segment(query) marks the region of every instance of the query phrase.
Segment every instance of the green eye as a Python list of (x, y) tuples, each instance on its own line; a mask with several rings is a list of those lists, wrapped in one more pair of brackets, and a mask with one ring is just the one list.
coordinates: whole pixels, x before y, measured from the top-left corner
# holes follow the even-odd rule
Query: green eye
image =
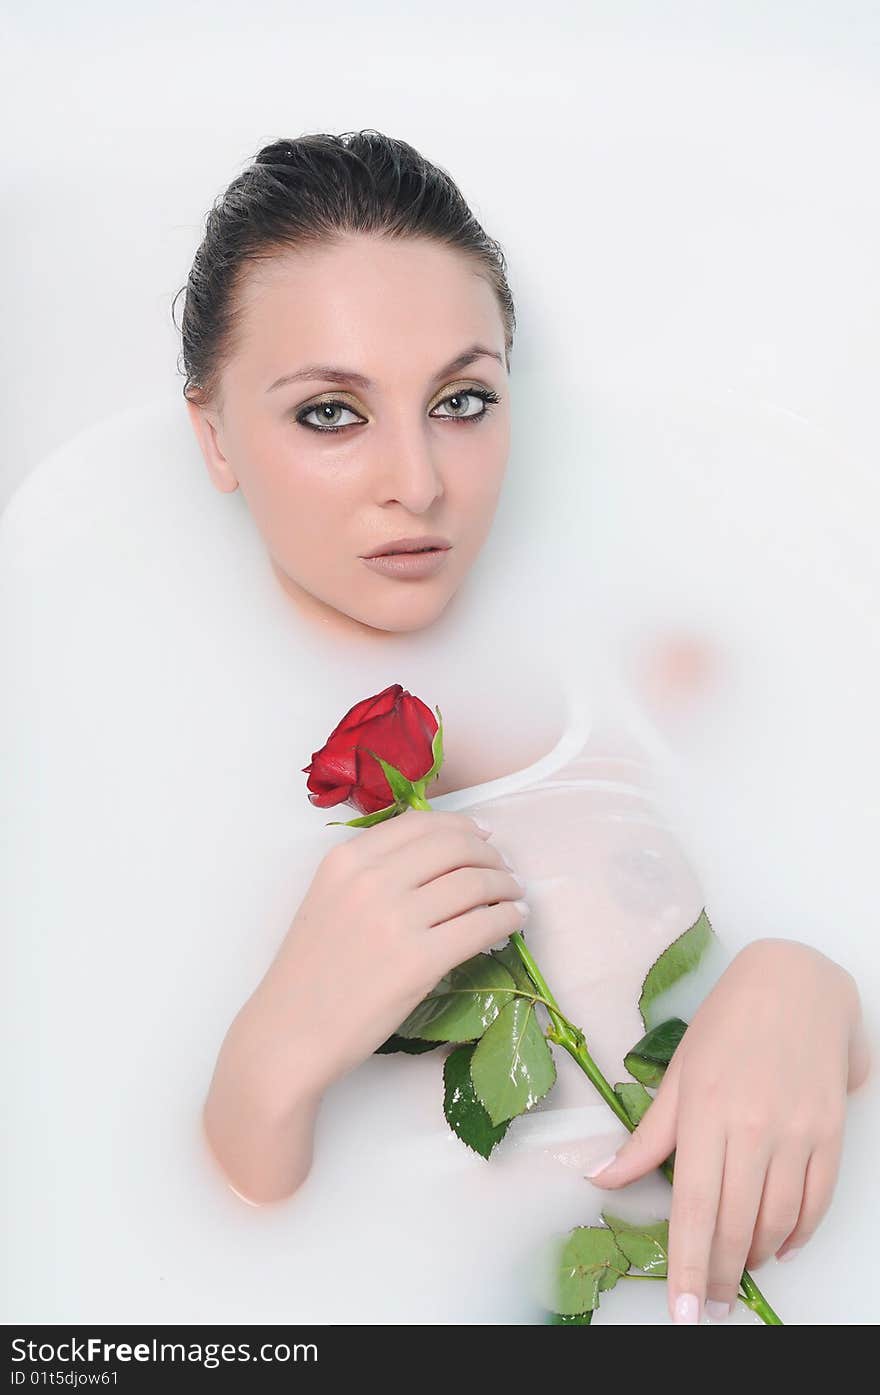
[[(347, 422), (328, 421), (325, 414), (340, 411), (347, 412), (357, 420), (361, 420), (346, 403), (328, 400), (313, 405), (297, 415), (296, 421), (315, 430), (337, 430), (354, 423)], [(313, 424), (306, 419), (315, 413), (320, 413), (323, 417), (323, 424)]]
[(437, 405), (442, 406), (449, 403), (482, 401), (483, 405), (479, 411), (454, 412), (449, 419), (466, 420), (483, 417), (488, 414), (494, 404), (500, 400), (494, 392), (481, 389), (471, 388), (451, 394)]

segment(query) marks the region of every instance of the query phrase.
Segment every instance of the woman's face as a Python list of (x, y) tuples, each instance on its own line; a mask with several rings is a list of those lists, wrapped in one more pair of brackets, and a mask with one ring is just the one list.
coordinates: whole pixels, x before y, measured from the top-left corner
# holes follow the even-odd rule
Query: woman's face
[[(395, 631), (422, 629), (440, 614), (470, 569), (491, 527), (508, 458), (510, 426), (503, 320), (494, 292), (465, 256), (431, 241), (355, 235), (329, 247), (278, 256), (250, 269), (240, 290), (241, 330), (238, 350), (224, 370), (217, 407), (188, 407), (213, 482), (222, 492), (241, 487), (280, 582), (302, 610), (324, 621)], [(450, 545), (423, 574), (384, 574), (368, 565), (363, 556), (396, 539), (438, 535)], [(498, 396), (493, 406), (481, 394)]]

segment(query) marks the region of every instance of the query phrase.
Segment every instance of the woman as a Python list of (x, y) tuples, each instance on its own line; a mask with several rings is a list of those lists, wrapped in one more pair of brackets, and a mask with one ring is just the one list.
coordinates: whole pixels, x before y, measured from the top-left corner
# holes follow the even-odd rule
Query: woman
[[(451, 179), (402, 141), (364, 131), (278, 141), (262, 150), (212, 211), (187, 286), (182, 328), (188, 410), (211, 479), (219, 491), (242, 490), (281, 589), (306, 625), (341, 651), (395, 664), (399, 637), (442, 628), (444, 614), (479, 560), (501, 493), (510, 444), (510, 363), (515, 315), (502, 252), (477, 223)], [(203, 1113), (208, 1140), (236, 1190), (256, 1202), (294, 1194), (309, 1173), (317, 1112), (328, 1086), (374, 1052), (445, 971), (528, 924), (522, 885), (487, 833), (466, 814), (438, 809), (372, 826), (322, 860), (273, 963), (236, 1016), (222, 1045)], [(721, 1317), (735, 1301), (742, 1268), (794, 1254), (809, 1240), (831, 1200), (842, 1144), (846, 1097), (868, 1074), (869, 1060), (856, 984), (844, 968), (804, 944), (780, 938), (755, 942), (735, 957), (700, 1007), (644, 1120), (595, 1183), (615, 1189), (653, 1170), (676, 1148), (676, 1180), (670, 1218), (669, 1308), (674, 1321), (697, 1322), (702, 1310)], [(510, 745), (484, 748), (465, 708), (444, 714), (449, 756), (430, 795), (481, 786), (547, 751), (549, 716), (539, 708), (509, 730)], [(339, 958), (355, 965), (356, 994), (330, 972)], [(329, 1047), (323, 1022), (339, 1026)], [(342, 714), (327, 712), (327, 732)]]

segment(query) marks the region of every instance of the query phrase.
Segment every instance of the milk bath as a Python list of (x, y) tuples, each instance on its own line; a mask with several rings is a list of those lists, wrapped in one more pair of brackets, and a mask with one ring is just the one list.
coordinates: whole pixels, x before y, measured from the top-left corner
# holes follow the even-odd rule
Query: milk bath
[[(754, 878), (732, 815), (744, 797), (735, 766), (755, 734), (737, 719), (753, 702), (735, 607), (710, 617), (738, 656), (739, 710), (722, 684), (698, 698), (681, 730), (667, 712), (665, 740), (601, 657), (633, 641), (618, 597), (606, 614), (585, 557), (603, 557), (598, 537), (547, 562), (545, 529), (521, 530), (534, 480), (523, 466), (531, 443), (519, 436), (497, 525), (472, 575), (483, 605), (443, 614), (449, 643), (404, 636), (398, 663), (316, 641), (306, 652), (239, 496), (219, 496), (204, 477), (180, 402), (163, 401), (87, 432), (34, 470), (0, 523), (3, 663), (12, 677), (3, 694), (5, 865), (12, 966), (6, 985), (6, 1087), (12, 1133), (9, 1320), (187, 1322), (542, 1322), (548, 1245), (575, 1225), (597, 1223), (603, 1205), (633, 1217), (668, 1215), (669, 1187), (658, 1173), (611, 1195), (589, 1185), (583, 1171), (621, 1141), (624, 1131), (562, 1052), (552, 1093), (512, 1127), (487, 1163), (454, 1138), (442, 1115), (441, 1054), (374, 1056), (330, 1088), (321, 1106), (312, 1172), (293, 1198), (258, 1209), (231, 1191), (202, 1139), (199, 1114), (223, 1032), (266, 969), (325, 850), (358, 830), (325, 827), (330, 815), (309, 805), (301, 770), (349, 705), (396, 680), (442, 710), (449, 749), (469, 713), (488, 731), (495, 717), (525, 725), (541, 711), (543, 755), (498, 779), (432, 800), (432, 805), (477, 812), (526, 883), (532, 914), (526, 937), (563, 1008), (583, 1027), (607, 1075), (641, 1033), (635, 1001), (647, 965), (706, 906), (727, 956), (758, 933), (814, 940), (860, 975), (868, 960), (855, 929), (846, 945), (830, 902), (814, 910), (813, 886), (784, 838), (775, 842), (778, 879)], [(851, 1099), (847, 1141), (833, 1211), (795, 1265), (760, 1267), (755, 1279), (788, 1323), (865, 1320), (864, 1274), (852, 1268), (868, 1210), (874, 1079)], [(622, 1282), (602, 1303), (600, 1322), (668, 1323), (665, 1285)], [(634, 414), (610, 398), (599, 408), (609, 469), (598, 452), (593, 484), (612, 490), (632, 444)], [(724, 587), (695, 615), (645, 548), (644, 589), (660, 622), (707, 620)], [(513, 683), (489, 656), (499, 638), (525, 658)], [(677, 409), (685, 437), (719, 409), (706, 402)], [(767, 427), (727, 404), (746, 440), (765, 441)], [(837, 900), (855, 908), (864, 886), (842, 874)], [(752, 801), (750, 838), (774, 837)], [(692, 1008), (723, 963), (675, 1011)], [(711, 745), (713, 722), (733, 736)], [(733, 1322), (758, 1321), (739, 1304)]]

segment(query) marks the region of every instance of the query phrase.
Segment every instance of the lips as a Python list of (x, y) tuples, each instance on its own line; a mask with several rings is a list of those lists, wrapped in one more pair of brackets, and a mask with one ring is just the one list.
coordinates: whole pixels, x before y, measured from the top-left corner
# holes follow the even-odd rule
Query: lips
[(366, 567), (375, 572), (385, 576), (411, 580), (433, 576), (446, 566), (446, 560), (451, 548), (433, 548), (421, 551), (388, 553), (362, 559)]
[(421, 537), (400, 538), (378, 547), (369, 553), (363, 555), (365, 559), (380, 556), (418, 552), (448, 550), (451, 546), (449, 539), (436, 535), (425, 535)]

